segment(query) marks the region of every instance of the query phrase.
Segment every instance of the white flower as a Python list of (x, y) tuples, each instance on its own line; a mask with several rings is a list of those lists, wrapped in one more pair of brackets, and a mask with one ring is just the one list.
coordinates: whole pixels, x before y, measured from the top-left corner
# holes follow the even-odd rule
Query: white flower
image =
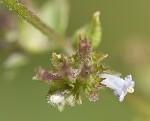
[(47, 102), (52, 105), (58, 107), (59, 110), (62, 111), (65, 105), (65, 99), (64, 95), (62, 95), (59, 91), (51, 95), (48, 95), (47, 98)]
[(106, 87), (110, 88), (114, 90), (114, 95), (118, 97), (120, 102), (121, 102), (125, 99), (124, 98), (127, 93), (132, 93), (134, 92), (134, 88), (133, 88), (135, 84), (134, 80), (133, 82), (132, 80), (132, 76), (130, 75), (126, 76), (124, 79), (113, 75), (107, 74), (102, 74), (101, 73), (100, 78), (106, 78), (100, 83), (107, 86)]

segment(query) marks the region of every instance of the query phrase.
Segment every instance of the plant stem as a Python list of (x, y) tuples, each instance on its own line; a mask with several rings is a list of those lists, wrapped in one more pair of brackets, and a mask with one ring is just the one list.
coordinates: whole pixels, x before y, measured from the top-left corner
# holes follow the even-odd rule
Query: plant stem
[(45, 24), (33, 13), (20, 3), (19, 4), (18, 0), (2, 0), (3, 2), (9, 9), (10, 10), (14, 12), (20, 17), (31, 24), (45, 34), (49, 38), (56, 41), (56, 43), (62, 47), (66, 52), (67, 53), (70, 55), (74, 53), (74, 51), (70, 42), (65, 39), (67, 38), (65, 38), (51, 28), (49, 27)]

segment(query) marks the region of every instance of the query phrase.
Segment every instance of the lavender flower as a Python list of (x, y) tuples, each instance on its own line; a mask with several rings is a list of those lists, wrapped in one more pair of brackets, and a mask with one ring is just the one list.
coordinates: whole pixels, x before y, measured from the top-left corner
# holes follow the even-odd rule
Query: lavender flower
[(134, 92), (134, 88), (133, 88), (135, 84), (134, 80), (133, 82), (132, 80), (132, 76), (130, 75), (126, 76), (124, 79), (113, 75), (107, 74), (102, 74), (101, 73), (100, 78), (106, 78), (100, 83), (107, 86), (106, 87), (110, 88), (114, 90), (114, 95), (119, 98), (120, 103), (121, 102), (123, 101), (126, 94), (128, 93), (132, 93)]

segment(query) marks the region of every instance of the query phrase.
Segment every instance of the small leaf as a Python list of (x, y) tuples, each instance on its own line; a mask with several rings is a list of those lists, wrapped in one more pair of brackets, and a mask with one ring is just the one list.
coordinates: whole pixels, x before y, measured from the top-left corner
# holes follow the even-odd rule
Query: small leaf
[(82, 35), (83, 36), (88, 37), (89, 40), (92, 40), (92, 48), (96, 48), (100, 43), (102, 34), (101, 30), (100, 19), (99, 20), (100, 12), (98, 11), (94, 13), (92, 19), (91, 23), (82, 27), (76, 31), (74, 36), (73, 37), (74, 44), (75, 46), (77, 45), (78, 35)]
[(109, 55), (107, 54), (103, 54), (105, 53), (94, 51), (96, 52), (92, 52), (91, 54), (92, 56), (92, 60), (93, 64), (94, 64), (98, 63), (104, 59)]
[[(44, 35), (37, 29), (32, 26), (32, 25), (24, 23), (25, 22), (20, 21), (19, 26), (19, 30), (20, 28), (19, 33), (18, 42), (21, 47), (26, 51), (33, 54), (38, 54), (43, 53), (47, 51), (52, 50), (55, 48), (56, 48), (56, 47), (53, 42), (48, 40), (48, 38)], [(32, 32), (32, 36), (31, 34)]]
[(69, 5), (68, 0), (48, 0), (42, 7), (40, 11), (40, 14), (39, 14), (42, 20), (48, 25), (58, 32), (62, 33), (60, 34), (65, 34), (68, 24), (69, 9)]

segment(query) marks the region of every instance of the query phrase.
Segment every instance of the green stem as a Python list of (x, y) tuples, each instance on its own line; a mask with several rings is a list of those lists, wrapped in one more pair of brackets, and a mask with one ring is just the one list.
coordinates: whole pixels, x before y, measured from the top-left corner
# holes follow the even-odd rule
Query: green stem
[(66, 52), (67, 53), (70, 55), (74, 53), (74, 51), (70, 42), (69, 44), (69, 41), (65, 40), (67, 39), (63, 37), (55, 31), (42, 22), (38, 17), (24, 6), (20, 3), (19, 4), (18, 0), (2, 0), (5, 5), (9, 8), (9, 10), (13, 11), (20, 17), (31, 24), (45, 34), (49, 38), (56, 41), (56, 43), (60, 45)]

